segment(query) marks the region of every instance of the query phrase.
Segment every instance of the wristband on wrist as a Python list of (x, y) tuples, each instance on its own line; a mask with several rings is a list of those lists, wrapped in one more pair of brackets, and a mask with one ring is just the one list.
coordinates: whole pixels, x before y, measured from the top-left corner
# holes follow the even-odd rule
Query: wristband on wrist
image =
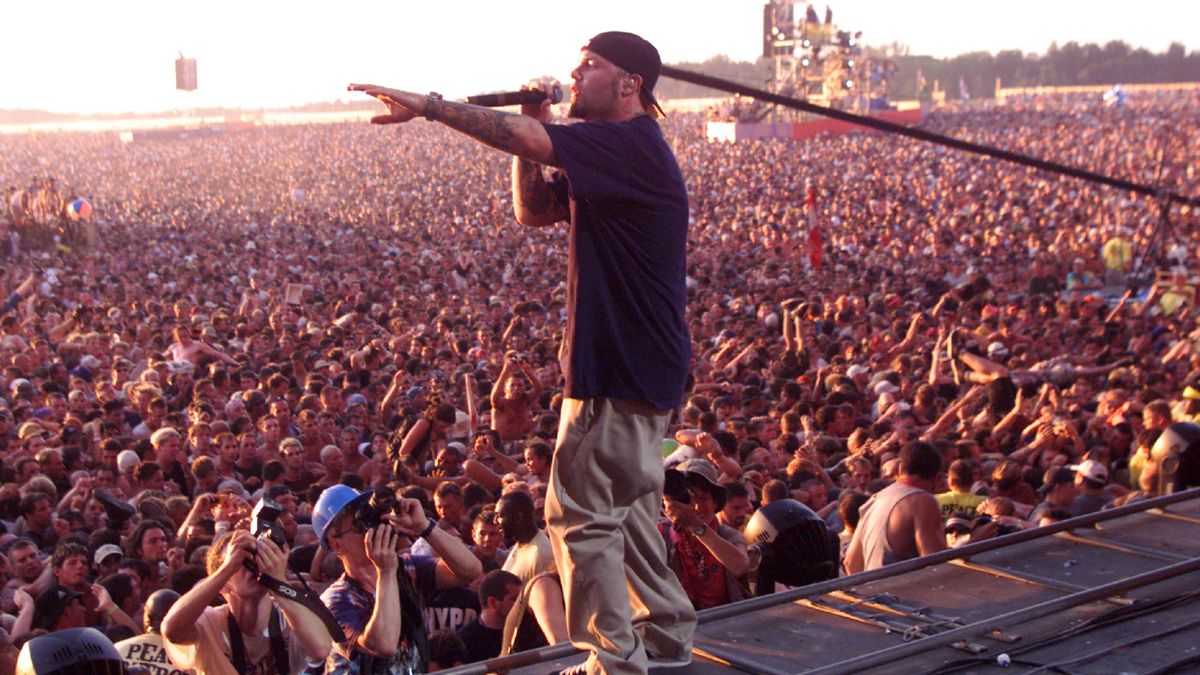
[(443, 99), (442, 95), (436, 92), (430, 92), (427, 96), (425, 108), (423, 115), (428, 121), (439, 121), (441, 115), (443, 103)]
[(428, 537), (436, 527), (436, 521), (429, 519), (427, 527), (419, 534), (417, 538), (428, 538)]

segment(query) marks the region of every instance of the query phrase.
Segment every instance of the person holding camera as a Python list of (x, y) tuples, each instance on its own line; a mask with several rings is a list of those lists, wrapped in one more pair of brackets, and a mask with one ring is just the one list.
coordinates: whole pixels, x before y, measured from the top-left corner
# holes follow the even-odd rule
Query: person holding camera
[(686, 492), (664, 495), (664, 518), (658, 527), (667, 547), (667, 564), (674, 571), (695, 608), (701, 610), (744, 599), (748, 596), (746, 578), (751, 568), (746, 541), (740, 532), (719, 522), (717, 514), (725, 505), (728, 495), (727, 487), (719, 483), (719, 469), (706, 458), (694, 458), (679, 464), (676, 470), (682, 474)]
[[(161, 627), (164, 645), (171, 660), (177, 668), (194, 671), (198, 675), (299, 674), (310, 665), (324, 660), (331, 650), (329, 634), (318, 616), (302, 604), (261, 584), (247, 563), (251, 562), (264, 575), (282, 580), (286, 578), (287, 559), (283, 550), (269, 536), (257, 539), (246, 530), (238, 530), (218, 536), (210, 548), (207, 563), (208, 576), (177, 600), (163, 619)], [(219, 594), (226, 604), (210, 606)]]
[[(334, 646), (327, 661), (327, 672), (348, 673), (389, 673), (400, 675), (427, 671), (429, 659), (423, 597), (436, 590), (467, 585), (482, 573), (482, 564), (460, 538), (436, 526), (436, 521), (426, 516), (418, 500), (391, 497), (387, 490), (360, 493), (346, 485), (335, 485), (323, 491), (314, 508), (313, 525), (322, 550), (335, 552), (346, 571), (320, 596), (346, 634), (346, 640)], [(397, 553), (404, 536), (399, 530), (406, 531), (410, 539), (424, 538), (441, 558)]]

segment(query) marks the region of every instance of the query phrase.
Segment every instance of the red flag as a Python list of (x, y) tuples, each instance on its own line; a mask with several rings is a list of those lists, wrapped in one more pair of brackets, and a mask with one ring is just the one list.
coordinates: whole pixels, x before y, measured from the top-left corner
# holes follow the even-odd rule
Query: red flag
[(808, 225), (807, 252), (810, 263), (814, 269), (820, 269), (823, 255), (823, 234), (816, 220), (816, 188), (810, 184), (807, 189), (807, 193), (805, 203)]

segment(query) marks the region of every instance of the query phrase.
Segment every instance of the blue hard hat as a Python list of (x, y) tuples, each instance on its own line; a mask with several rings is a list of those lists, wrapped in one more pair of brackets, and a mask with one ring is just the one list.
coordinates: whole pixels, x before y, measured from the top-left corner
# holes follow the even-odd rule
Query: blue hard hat
[(356, 501), (367, 499), (372, 495), (370, 491), (360, 493), (349, 486), (338, 484), (325, 489), (317, 500), (312, 513), (312, 525), (320, 543), (321, 548), (328, 551), (329, 547), (324, 535), (327, 527), (349, 506)]

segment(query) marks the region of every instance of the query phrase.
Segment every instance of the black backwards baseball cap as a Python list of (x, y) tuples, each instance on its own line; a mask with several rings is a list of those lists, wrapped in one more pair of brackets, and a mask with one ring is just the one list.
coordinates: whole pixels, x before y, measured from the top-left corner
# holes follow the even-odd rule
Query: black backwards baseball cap
[(661, 72), (662, 63), (658, 50), (649, 42), (637, 35), (631, 33), (618, 31), (608, 31), (596, 35), (583, 48), (601, 56), (627, 72), (641, 76), (642, 80), (641, 91), (660, 118), (666, 115), (652, 93)]

